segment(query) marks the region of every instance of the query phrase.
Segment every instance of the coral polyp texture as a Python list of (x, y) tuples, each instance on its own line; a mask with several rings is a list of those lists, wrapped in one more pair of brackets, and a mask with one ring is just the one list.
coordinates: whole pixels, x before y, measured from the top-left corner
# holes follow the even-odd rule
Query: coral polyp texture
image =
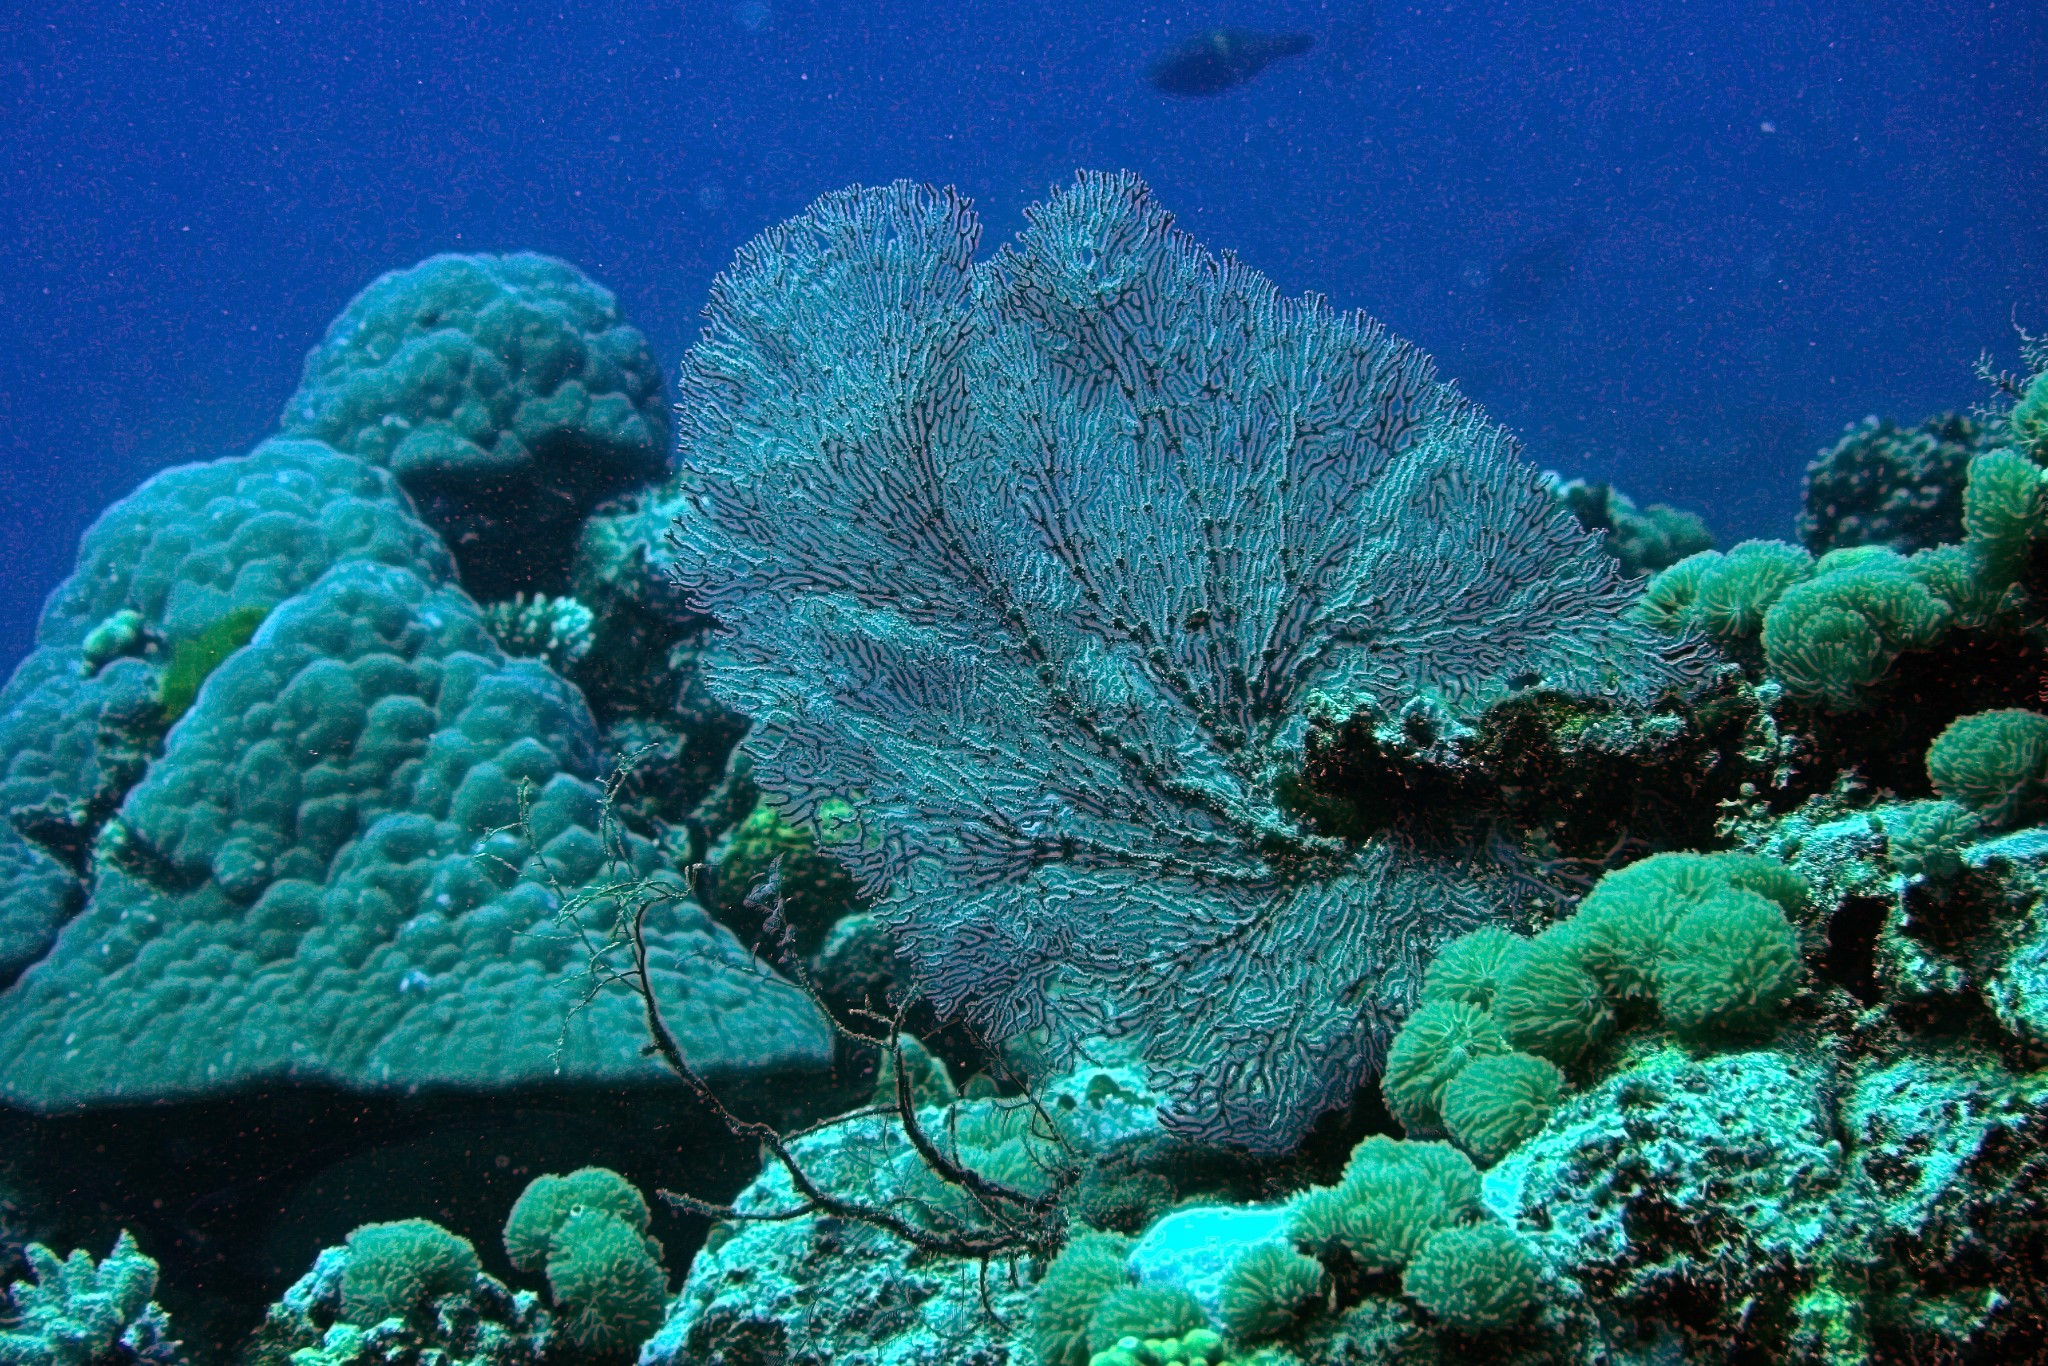
[(392, 472), (462, 561), (467, 585), (480, 596), (508, 596), (515, 587), (558, 591), (577, 525), (598, 502), (661, 474), (667, 428), (660, 372), (643, 336), (621, 320), (614, 297), (567, 263), (529, 252), (502, 256), (440, 256), (378, 278), (353, 300), (305, 361), (304, 378), (280, 421), (284, 434), (315, 438)]
[[(488, 615), (473, 598), (476, 543), (444, 516), (437, 534), (405, 488), (431, 461), (468, 459), (451, 432), (540, 480), (550, 459), (572, 466), (575, 495), (532, 523), (567, 564), (583, 515), (604, 494), (662, 469), (660, 382), (640, 336), (619, 321), (609, 295), (560, 262), (446, 257), (366, 290), (317, 355), (292, 413), (357, 453), (311, 439), (271, 439), (248, 455), (163, 471), (104, 513), (82, 539), (77, 569), (48, 599), (34, 652), (0, 694), (0, 1096), (32, 1110), (198, 1098), (283, 1080), (392, 1091), (658, 1081), (636, 1007), (596, 988), (588, 970), (619, 906), (599, 893), (611, 879), (680, 878), (648, 841), (605, 827), (605, 738), (582, 692), (541, 658), (509, 659), (492, 634), (543, 600), (515, 596)], [(831, 1052), (821, 1017), (692, 903), (678, 896), (654, 920), (658, 980), (685, 1050), (711, 1074), (823, 1067)], [(544, 599), (557, 623), (535, 652), (576, 669), (615, 622), (558, 596)], [(650, 607), (634, 623), (643, 648), (669, 654), (685, 624)], [(460, 341), (472, 394), (450, 409), (446, 366)], [(683, 730), (675, 704), (612, 718)], [(496, 484), (491, 504), (518, 524), (519, 500)], [(503, 424), (478, 428), (472, 398)]]
[[(595, 730), (578, 694), (537, 662), (505, 659), (467, 598), (394, 567), (351, 561), (275, 610), (257, 638), (218, 668), (105, 834), (92, 901), (0, 1001), (0, 1087), (15, 1102), (46, 1107), (102, 1098), (189, 1095), (268, 1077), (325, 1078), (359, 1086), (428, 1083), (502, 1085), (569, 1075), (651, 1079), (633, 1002), (607, 994), (578, 1009), (589, 951), (573, 926), (555, 921), (565, 894), (655, 867), (645, 843), (628, 840), (613, 871), (601, 842)], [(792, 988), (765, 991), (745, 952), (700, 912), (683, 902), (658, 934), (670, 1009), (702, 1065), (716, 1073), (748, 1057), (797, 1064), (817, 1046), (809, 1008)], [(585, 908), (582, 928), (603, 936), (617, 907), (598, 900)], [(521, 820), (521, 784), (532, 792), (526, 832), (507, 829)]]
[(753, 776), (790, 820), (813, 821), (825, 801), (854, 793), (870, 833), (837, 847), (896, 932), (937, 1009), (1005, 1038), (1042, 1027), (1057, 1049), (1091, 1035), (1128, 1036), (1158, 1075), (1177, 1131), (1267, 1152), (1287, 1148), (1360, 1082), (1442, 941), (1514, 907), (1513, 882), (1452, 822), (1397, 818), (1353, 841), (1316, 834), (1290, 817), (1275, 794), (1313, 706), (1421, 706), (1456, 720), (1525, 686), (1641, 703), (1698, 675), (1701, 649), (1628, 620), (1626, 583), (1494, 425), (1434, 378), (1428, 359), (1366, 318), (1279, 296), (1261, 275), (1181, 235), (1136, 177), (1087, 175), (1037, 208), (1018, 241), (977, 265), (978, 221), (957, 195), (908, 184), (834, 194), (748, 245), (714, 287), (705, 336), (683, 364), (676, 574), (727, 633), (704, 667), (720, 700), (751, 717)]

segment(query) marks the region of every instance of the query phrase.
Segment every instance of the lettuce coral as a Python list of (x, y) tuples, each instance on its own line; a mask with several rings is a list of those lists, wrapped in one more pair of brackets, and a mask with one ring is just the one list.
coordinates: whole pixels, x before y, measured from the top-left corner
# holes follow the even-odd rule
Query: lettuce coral
[(413, 1219), (364, 1225), (350, 1233), (346, 1242), (347, 1262), (342, 1284), (344, 1319), (365, 1328), (392, 1317), (404, 1318), (433, 1298), (467, 1291), (481, 1272), (474, 1248), (467, 1240), (428, 1220)]
[(1937, 794), (1977, 813), (1982, 820), (1994, 826), (2016, 823), (2039, 813), (2048, 797), (2048, 716), (2024, 709), (1999, 709), (1958, 718), (1942, 731), (1926, 753), (1926, 771)]
[(1266, 1152), (1287, 1149), (1364, 1078), (1436, 945), (1514, 905), (1516, 883), (1467, 838), (1407, 812), (1347, 843), (1304, 828), (1278, 797), (1311, 704), (1425, 705), (1456, 721), (1528, 684), (1635, 704), (1702, 676), (1698, 641), (1661, 639), (1627, 618), (1624, 581), (1485, 420), (1375, 323), (1289, 300), (1236, 260), (1218, 261), (1180, 233), (1135, 177), (1087, 175), (1040, 207), (1017, 244), (975, 265), (976, 220), (958, 196), (908, 184), (832, 195), (749, 245), (713, 288), (706, 333), (684, 364), (674, 569), (696, 605), (730, 627), (704, 665), (715, 694), (757, 722), (746, 743), (755, 779), (793, 822), (813, 822), (825, 800), (856, 792), (871, 832), (847, 860), (917, 966), (935, 1008), (1000, 1038), (1040, 1030), (1056, 1054), (1105, 1029), (1126, 1036), (1157, 1073), (1177, 1132)]
[(1536, 1303), (1541, 1289), (1541, 1270), (1528, 1248), (1506, 1226), (1490, 1221), (1466, 1227), (1447, 1229), (1433, 1236), (1403, 1274), (1403, 1292), (1438, 1318), (1470, 1333), (1500, 1332), (1516, 1325)]
[(1478, 1060), (1462, 1070), (1445, 1089), (1442, 1108), (1445, 1127), (1455, 1141), (1480, 1163), (1491, 1163), (1544, 1127), (1565, 1085), (1562, 1072), (1547, 1060), (1519, 1050)]
[(1655, 974), (1658, 1008), (1667, 1022), (1680, 1033), (1696, 1036), (1717, 1031), (1749, 1032), (1770, 1025), (1798, 985), (1801, 969), (1797, 938), (1782, 909), (1770, 899), (1750, 891), (1728, 887), (1705, 898), (1676, 924), (1665, 944)]

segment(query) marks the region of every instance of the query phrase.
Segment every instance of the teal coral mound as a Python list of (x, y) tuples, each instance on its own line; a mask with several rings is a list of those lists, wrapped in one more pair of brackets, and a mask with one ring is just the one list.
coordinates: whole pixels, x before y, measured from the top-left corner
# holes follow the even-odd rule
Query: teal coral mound
[(564, 262), (525, 252), (506, 256), (440, 256), (379, 278), (354, 298), (306, 360), (304, 378), (280, 420), (284, 434), (317, 438), (394, 474), (461, 557), (466, 584), (481, 597), (509, 597), (518, 586), (559, 592), (577, 523), (603, 499), (659, 477), (665, 466), (666, 417), (660, 373), (644, 338), (621, 320), (613, 295)]
[(28, 1274), (5, 1289), (5, 1308), (0, 1310), (0, 1366), (177, 1366), (182, 1359), (178, 1343), (171, 1339), (169, 1321), (152, 1299), (157, 1283), (157, 1263), (141, 1253), (132, 1237), (123, 1231), (106, 1257), (97, 1261), (81, 1249), (62, 1259), (44, 1245), (31, 1243), (23, 1250)]
[(615, 1358), (632, 1353), (659, 1326), (668, 1294), (661, 1245), (648, 1234), (651, 1214), (640, 1192), (618, 1174), (604, 1168), (586, 1167), (562, 1176), (544, 1175), (531, 1182), (514, 1206), (503, 1231), (505, 1250), (516, 1269), (545, 1272), (562, 1337), (579, 1351), (595, 1358)]
[(1935, 739), (1926, 756), (1927, 774), (1937, 794), (1977, 813), (1982, 820), (1994, 826), (2020, 823), (2040, 814), (2048, 801), (2048, 717), (2025, 709), (2003, 709), (1957, 718)]
[[(446, 1366), (536, 1366), (564, 1361), (551, 1318), (532, 1292), (511, 1292), (492, 1276), (471, 1270), (461, 1252), (468, 1245), (455, 1235), (441, 1231), (424, 1237), (435, 1244), (452, 1239), (445, 1273), (412, 1291), (395, 1285), (406, 1308), (367, 1323), (359, 1320), (392, 1307), (388, 1296), (373, 1304), (360, 1297), (367, 1283), (356, 1263), (364, 1238), (352, 1236), (348, 1245), (323, 1249), (310, 1270), (287, 1289), (238, 1353), (241, 1366), (387, 1366), (394, 1362), (442, 1363)], [(365, 1226), (357, 1236), (372, 1228), (400, 1229), (393, 1242), (401, 1247), (408, 1242), (407, 1225), (433, 1229), (426, 1221), (414, 1220), (395, 1225)], [(345, 1289), (353, 1273), (360, 1294), (352, 1309)]]
[[(584, 933), (604, 937), (618, 908), (601, 897), (582, 903), (578, 925), (556, 924), (564, 895), (600, 888), (620, 872), (654, 873), (654, 851), (634, 839), (620, 845), (627, 869), (609, 868), (602, 843), (595, 728), (578, 693), (538, 663), (504, 659), (466, 596), (397, 568), (353, 561), (276, 609), (257, 638), (217, 669), (102, 839), (95, 894), (43, 958), (0, 998), (0, 1090), (29, 1108), (195, 1096), (288, 1077), (369, 1089), (657, 1080), (637, 1005), (621, 993), (592, 993)], [(830, 1052), (825, 1027), (798, 991), (762, 973), (732, 938), (680, 899), (649, 921), (658, 988), (687, 1055), (707, 1074), (822, 1066)], [(521, 785), (532, 793), (526, 835), (500, 829), (521, 819)]]
[(1444, 1230), (1434, 1235), (1403, 1273), (1402, 1292), (1437, 1318), (1468, 1333), (1495, 1333), (1512, 1329), (1529, 1316), (1542, 1294), (1541, 1267), (1521, 1239), (1498, 1222), (1483, 1223)]
[(315, 442), (273, 440), (244, 456), (165, 470), (102, 513), (82, 537), (76, 569), (50, 596), (38, 626), (37, 647), (0, 693), (0, 986), (47, 951), (58, 927), (83, 905), (93, 837), (146, 767), (163, 728), (160, 679), (173, 642), (203, 635), (238, 615), (260, 612), (303, 590), (334, 564), (355, 558), (400, 567), (435, 583), (453, 578), (454, 562), (388, 475)]
[(618, 1173), (602, 1167), (585, 1167), (564, 1175), (544, 1174), (529, 1183), (511, 1210), (503, 1231), (503, 1245), (514, 1268), (531, 1273), (544, 1269), (559, 1230), (574, 1215), (588, 1211), (603, 1212), (630, 1226), (637, 1234), (646, 1235), (652, 1216), (640, 1191)]
[(435, 1298), (469, 1291), (481, 1270), (474, 1248), (467, 1240), (425, 1219), (412, 1219), (359, 1226), (346, 1239), (347, 1267), (342, 1280), (343, 1315), (349, 1322), (368, 1327), (389, 1318), (406, 1318)]
[[(1034, 1304), (1051, 1272), (1037, 1259), (1019, 1259), (1014, 1277), (999, 1263), (926, 1255), (900, 1239), (858, 1222), (807, 1214), (792, 1218), (752, 1219), (718, 1225), (694, 1260), (664, 1323), (641, 1352), (642, 1366), (695, 1366), (706, 1361), (799, 1360), (828, 1344), (837, 1359), (884, 1363), (1033, 1361), (1040, 1328)], [(898, 1123), (867, 1113), (816, 1128), (791, 1142), (794, 1154), (826, 1189), (870, 1203), (909, 1212), (930, 1178)], [(1058, 1327), (1058, 1360), (1087, 1363), (1087, 1318), (1110, 1292), (1132, 1282), (1115, 1251), (1125, 1240), (1077, 1231), (1068, 1245), (1105, 1237), (1110, 1254), (1063, 1298), (1070, 1309)], [(802, 1204), (781, 1167), (772, 1163), (733, 1203), (744, 1214), (788, 1213)], [(1001, 1127), (990, 1119), (997, 1101), (959, 1101), (961, 1125)], [(943, 1135), (950, 1127), (942, 1111), (925, 1111), (929, 1132)]]
[(1831, 1073), (1796, 1053), (1763, 1050), (1694, 1057), (1676, 1047), (1653, 1048), (1586, 1091), (1566, 1098), (1542, 1133), (1510, 1154), (1486, 1175), (1487, 1206), (1513, 1229), (1567, 1296), (1587, 1296), (1605, 1313), (1678, 1324), (1692, 1348), (1687, 1360), (1723, 1360), (1740, 1344), (1780, 1359), (1796, 1359), (1789, 1349), (1774, 1350), (1797, 1298), (1818, 1282), (1848, 1243), (1836, 1218), (1837, 1202), (1848, 1173), (1847, 1154), (1831, 1109)]
[(705, 336), (683, 365), (680, 458), (687, 513), (671, 528), (675, 570), (697, 606), (730, 627), (704, 656), (713, 694), (757, 722), (745, 743), (755, 780), (792, 822), (813, 822), (824, 801), (853, 794), (875, 837), (851, 842), (846, 862), (916, 968), (936, 1010), (1002, 1040), (1042, 1028), (1053, 1051), (1076, 1049), (1110, 1018), (1157, 1075), (1175, 1131), (1201, 1142), (1285, 1152), (1364, 1081), (1437, 946), (1460, 931), (1514, 913), (1521, 887), (1487, 850), (1403, 811), (1346, 843), (1315, 832), (1283, 800), (1310, 711), (1371, 696), (1390, 715), (1414, 706), (1457, 725), (1532, 682), (1626, 708), (1690, 686), (1708, 667), (1698, 638), (1665, 639), (1628, 618), (1629, 585), (1492, 424), (1375, 322), (1281, 296), (1265, 278), (1192, 242), (1137, 177), (1087, 174), (1030, 212), (1017, 242), (977, 264), (978, 221), (957, 194), (911, 184), (833, 194), (749, 244), (713, 288)]
[(596, 1359), (629, 1359), (661, 1323), (667, 1299), (666, 1273), (658, 1257), (659, 1244), (620, 1218), (606, 1211), (586, 1209), (571, 1215), (555, 1233), (545, 1269), (561, 1334), (577, 1350)]
[(1930, 648), (1948, 628), (1954, 608), (1929, 590), (1904, 559), (1890, 551), (1835, 551), (1821, 562), (1814, 578), (1788, 589), (1766, 615), (1762, 636), (1767, 668), (1793, 698), (1832, 711), (1854, 711), (1902, 652)]

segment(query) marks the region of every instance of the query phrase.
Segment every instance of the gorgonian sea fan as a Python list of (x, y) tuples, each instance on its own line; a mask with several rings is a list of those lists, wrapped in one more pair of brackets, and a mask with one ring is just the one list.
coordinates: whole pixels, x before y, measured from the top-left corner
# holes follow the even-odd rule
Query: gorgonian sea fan
[(717, 283), (681, 381), (681, 513), (670, 536), (678, 579), (726, 629), (705, 664), (713, 691), (749, 717), (754, 780), (794, 819), (812, 819), (827, 798), (850, 797), (869, 826), (867, 839), (835, 846), (872, 891), (937, 1009), (1005, 1038), (1033, 1030), (1055, 1048), (1123, 1036), (1149, 1061), (1178, 1131), (1267, 1152), (1285, 1149), (1362, 1080), (1437, 944), (1509, 908), (1509, 879), (1471, 842), (1419, 821), (1349, 844), (1304, 829), (1275, 797), (1298, 750), (1312, 696), (1396, 708), (1419, 696), (1461, 717), (1528, 683), (1640, 702), (1696, 670), (1697, 652), (1627, 622), (1628, 590), (1495, 426), (1434, 376), (1428, 359), (1365, 317), (1282, 297), (1260, 274), (1179, 234), (1136, 177), (1087, 174), (1038, 208), (1017, 243), (977, 265), (978, 221), (959, 195), (909, 183), (833, 194), (748, 245)]

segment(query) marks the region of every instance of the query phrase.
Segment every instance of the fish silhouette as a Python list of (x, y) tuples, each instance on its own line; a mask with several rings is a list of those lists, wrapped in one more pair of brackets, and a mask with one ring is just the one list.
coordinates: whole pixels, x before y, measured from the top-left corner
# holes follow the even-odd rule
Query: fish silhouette
[(1581, 215), (1566, 227), (1535, 239), (1496, 265), (1488, 283), (1488, 308), (1496, 317), (1512, 321), (1528, 320), (1546, 311), (1572, 282), (1591, 232), (1589, 222)]
[(1250, 80), (1273, 61), (1306, 52), (1315, 41), (1309, 33), (1273, 34), (1244, 29), (1220, 28), (1195, 35), (1173, 46), (1150, 65), (1147, 78), (1154, 87), (1171, 94), (1192, 97), (1213, 96)]

